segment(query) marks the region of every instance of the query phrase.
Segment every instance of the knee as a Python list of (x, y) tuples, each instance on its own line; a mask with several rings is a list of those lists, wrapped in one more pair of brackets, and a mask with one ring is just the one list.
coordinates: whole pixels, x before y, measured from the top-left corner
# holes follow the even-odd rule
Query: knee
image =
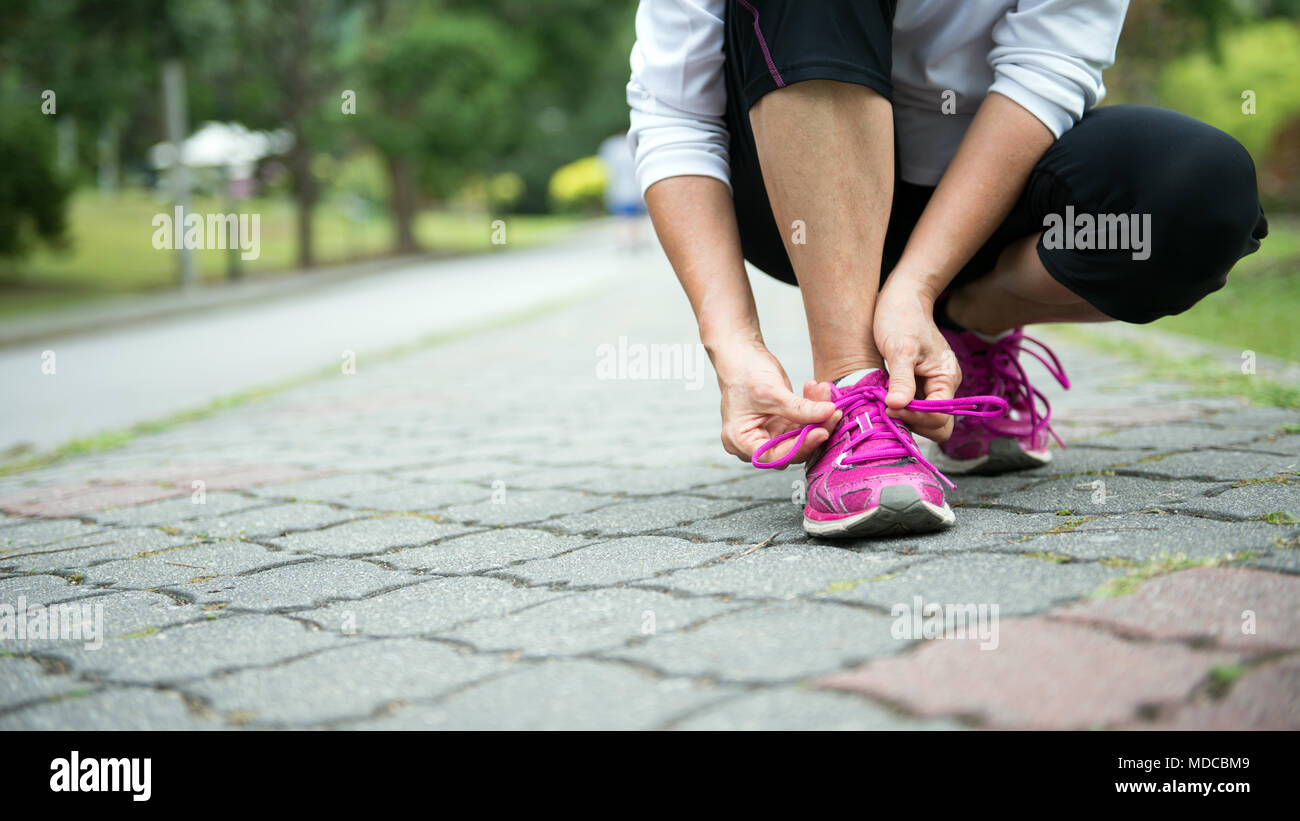
[(1153, 260), (1172, 278), (1176, 270), (1183, 292), (1178, 300), (1180, 312), (1226, 284), (1227, 275), (1240, 258), (1258, 249), (1260, 240), (1268, 231), (1260, 205), (1254, 164), (1247, 150), (1232, 136), (1204, 124), (1184, 145), (1171, 147), (1151, 206)]

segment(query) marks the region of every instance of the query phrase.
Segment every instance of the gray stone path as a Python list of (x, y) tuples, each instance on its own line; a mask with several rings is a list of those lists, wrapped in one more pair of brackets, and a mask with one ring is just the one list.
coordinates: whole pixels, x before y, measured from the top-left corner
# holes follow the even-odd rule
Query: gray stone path
[[(1010, 477), (957, 479), (957, 526), (939, 534), (844, 544), (811, 540), (801, 531), (794, 472), (754, 472), (718, 446), (716, 389), (707, 370), (697, 391), (684, 379), (598, 379), (603, 345), (693, 344), (689, 310), (659, 255), (626, 258), (615, 290), (513, 327), (484, 332), (383, 362), (360, 357), (355, 374), (327, 378), (97, 452), (0, 479), (0, 609), (65, 604), (103, 616), (103, 646), (74, 639), (0, 638), (0, 728), (896, 728), (1168, 726), (1300, 727), (1300, 439), (1295, 412), (1185, 395), (1186, 385), (1138, 382), (1133, 366), (1074, 345), (1056, 344), (1077, 389), (1051, 392), (1060, 434), (1071, 444), (1048, 468)], [(797, 384), (809, 371), (797, 292), (756, 278), (765, 331)], [(979, 640), (907, 635), (916, 596), (926, 604), (998, 606), (996, 649)]]

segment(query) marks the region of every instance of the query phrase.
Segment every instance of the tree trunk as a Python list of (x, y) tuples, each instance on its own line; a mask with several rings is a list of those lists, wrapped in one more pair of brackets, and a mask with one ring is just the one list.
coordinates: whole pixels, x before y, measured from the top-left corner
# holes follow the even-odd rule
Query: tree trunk
[(417, 194), (414, 176), (414, 165), (408, 158), (398, 157), (390, 157), (387, 162), (390, 178), (390, 209), (394, 225), (395, 250), (399, 253), (411, 253), (419, 250), (413, 232), (413, 225), (416, 212)]
[(287, 157), (289, 167), (293, 177), (293, 192), (296, 206), (298, 265), (301, 269), (311, 268), (315, 265), (314, 248), (313, 215), (319, 192), (311, 167), (311, 151), (296, 134), (294, 145)]

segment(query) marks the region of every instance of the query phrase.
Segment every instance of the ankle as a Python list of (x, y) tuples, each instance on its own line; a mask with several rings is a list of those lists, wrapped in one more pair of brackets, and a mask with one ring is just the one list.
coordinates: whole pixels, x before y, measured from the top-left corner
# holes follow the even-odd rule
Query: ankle
[(856, 356), (844, 356), (822, 359), (814, 355), (814, 379), (819, 382), (833, 382), (847, 375), (861, 370), (872, 369), (884, 369), (883, 359), (876, 354), (865, 354)]

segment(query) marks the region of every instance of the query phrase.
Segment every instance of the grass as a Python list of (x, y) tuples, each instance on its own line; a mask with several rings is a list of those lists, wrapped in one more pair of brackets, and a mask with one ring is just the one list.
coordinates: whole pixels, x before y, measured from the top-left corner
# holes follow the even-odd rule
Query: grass
[(1270, 218), (1270, 234), (1262, 243), (1259, 251), (1242, 259), (1229, 275), (1226, 286), (1183, 314), (1164, 318), (1155, 323), (1156, 327), (1196, 337), (1231, 347), (1300, 362), (1300, 323), (1295, 322), (1300, 310), (1300, 218), (1288, 216)]
[[(108, 296), (168, 289), (174, 285), (174, 258), (171, 252), (152, 247), (154, 214), (170, 212), (170, 204), (148, 192), (128, 189), (106, 198), (93, 190), (81, 190), (74, 195), (69, 210), (69, 246), (63, 250), (40, 249), (26, 259), (0, 262), (0, 317), (85, 303)], [(386, 215), (354, 223), (341, 208), (327, 201), (318, 208), (314, 219), (316, 259), (320, 265), (385, 255), (390, 252), (392, 231)], [(260, 214), (260, 258), (242, 262), (244, 275), (251, 278), (296, 268), (296, 216), (291, 202), (284, 198), (255, 198), (241, 202), (238, 211)], [(461, 253), (492, 250), (492, 217), (480, 214), (425, 211), (416, 219), (415, 234), (422, 246), (432, 250)], [(528, 246), (563, 235), (579, 223), (571, 216), (521, 215), (505, 218), (508, 247)], [(226, 278), (227, 251), (201, 250), (195, 252), (197, 266), (204, 281), (218, 281)], [(195, 197), (190, 212), (223, 213), (231, 209), (217, 197)]]
[(1111, 559), (1100, 562), (1105, 566), (1115, 568), (1126, 568), (1130, 571), (1124, 576), (1108, 580), (1093, 593), (1093, 598), (1110, 598), (1128, 595), (1137, 590), (1143, 582), (1151, 578), (1183, 570), (1199, 567), (1218, 567), (1234, 562), (1251, 558), (1257, 554), (1251, 551), (1242, 551), (1235, 553), (1229, 553), (1222, 556), (1192, 559), (1181, 553), (1175, 554), (1162, 553), (1155, 558), (1144, 562), (1136, 562), (1124, 559)]
[(1125, 340), (1107, 336), (1103, 329), (1077, 325), (1058, 326), (1055, 332), (1071, 340), (1111, 355), (1131, 361), (1138, 365), (1142, 379), (1153, 381), (1175, 380), (1187, 383), (1194, 388), (1197, 395), (1241, 397), (1255, 404), (1290, 409), (1300, 409), (1300, 386), (1277, 382), (1256, 374), (1246, 375), (1224, 366), (1222, 362), (1208, 355), (1177, 357), (1149, 348), (1140, 348)]

